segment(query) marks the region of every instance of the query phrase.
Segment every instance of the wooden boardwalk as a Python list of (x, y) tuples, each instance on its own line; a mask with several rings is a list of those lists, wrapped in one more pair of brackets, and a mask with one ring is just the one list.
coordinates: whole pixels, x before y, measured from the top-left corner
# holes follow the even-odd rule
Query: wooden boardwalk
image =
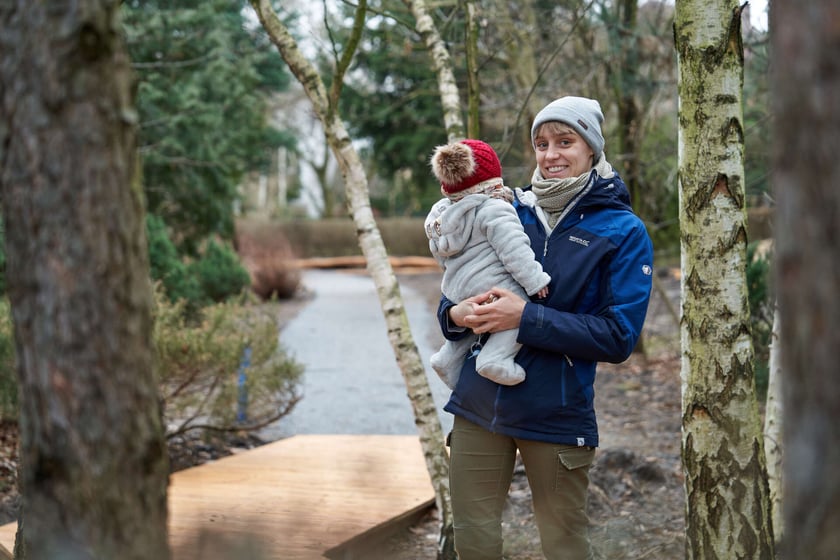
[[(217, 558), (209, 547), (218, 550), (221, 543), (255, 546), (261, 559), (304, 560), (322, 558), (359, 558), (357, 550), (371, 546), (416, 520), (434, 505), (434, 494), (417, 436), (363, 435), (298, 435), (171, 475), (169, 491), (169, 538), (174, 560)], [(12, 550), (16, 523), (0, 527), (0, 559), (3, 547)], [(207, 546), (207, 555), (200, 549)]]

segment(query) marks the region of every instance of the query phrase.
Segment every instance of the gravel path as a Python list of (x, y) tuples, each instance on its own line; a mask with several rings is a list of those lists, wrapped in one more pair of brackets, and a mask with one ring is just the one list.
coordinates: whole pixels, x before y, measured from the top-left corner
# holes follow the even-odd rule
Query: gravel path
[[(403, 380), (387, 337), (386, 326), (372, 279), (364, 273), (340, 271), (309, 270), (304, 273), (302, 284), (314, 296), (281, 333), (281, 343), (294, 358), (306, 367), (301, 388), (303, 397), (291, 414), (260, 432), (260, 437), (271, 440), (298, 434), (417, 434), (411, 407)], [(433, 312), (429, 307), (427, 297), (405, 284), (400, 285), (414, 340), (426, 365), (440, 340)], [(444, 434), (451, 428), (452, 416), (442, 410), (450, 392), (429, 368), (429, 383), (438, 408)]]

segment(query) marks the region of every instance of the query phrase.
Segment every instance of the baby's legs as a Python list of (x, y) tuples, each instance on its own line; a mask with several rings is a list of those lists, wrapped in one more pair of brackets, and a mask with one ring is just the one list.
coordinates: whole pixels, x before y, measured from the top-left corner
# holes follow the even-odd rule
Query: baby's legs
[(431, 356), (430, 361), (431, 366), (447, 386), (450, 389), (454, 389), (459, 377), (464, 362), (472, 344), (476, 340), (471, 335), (461, 340), (457, 341), (446, 341), (439, 351)]
[(516, 342), (518, 334), (518, 328), (495, 333), (491, 335), (481, 349), (476, 361), (476, 368), (479, 374), (497, 383), (504, 385), (515, 385), (525, 380), (525, 371), (519, 364), (514, 363), (514, 357), (522, 346)]

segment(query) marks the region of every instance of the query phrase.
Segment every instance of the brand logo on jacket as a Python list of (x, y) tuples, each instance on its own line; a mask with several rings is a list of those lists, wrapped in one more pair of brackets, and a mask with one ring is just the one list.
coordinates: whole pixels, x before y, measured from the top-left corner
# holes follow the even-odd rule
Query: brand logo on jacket
[(571, 235), (570, 236), (568, 240), (586, 247), (588, 247), (591, 241), (584, 239)]
[(645, 276), (650, 276), (652, 273), (652, 267), (649, 265), (642, 265), (642, 271)]

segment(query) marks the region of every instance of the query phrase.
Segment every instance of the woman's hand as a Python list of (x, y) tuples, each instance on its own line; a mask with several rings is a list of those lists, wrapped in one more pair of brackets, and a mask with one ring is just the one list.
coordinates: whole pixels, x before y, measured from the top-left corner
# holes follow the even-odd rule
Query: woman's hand
[(472, 297), (464, 300), (449, 309), (449, 320), (454, 324), (460, 327), (469, 328), (471, 327), (467, 323), (467, 317), (473, 316), (474, 310), (486, 301), (486, 294)]
[(498, 332), (518, 328), (526, 301), (511, 291), (499, 288), (494, 288), (487, 292), (467, 299), (450, 309), (450, 319), (457, 325), (470, 328), (477, 334)]

